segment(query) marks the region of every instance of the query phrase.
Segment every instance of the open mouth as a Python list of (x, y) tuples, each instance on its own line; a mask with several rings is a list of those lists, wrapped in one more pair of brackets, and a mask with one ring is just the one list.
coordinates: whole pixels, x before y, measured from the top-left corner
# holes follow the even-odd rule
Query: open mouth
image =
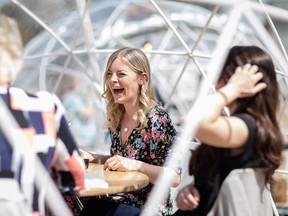
[(122, 89), (113, 89), (113, 93), (115, 94), (119, 94), (124, 93), (124, 88), (120, 88)]

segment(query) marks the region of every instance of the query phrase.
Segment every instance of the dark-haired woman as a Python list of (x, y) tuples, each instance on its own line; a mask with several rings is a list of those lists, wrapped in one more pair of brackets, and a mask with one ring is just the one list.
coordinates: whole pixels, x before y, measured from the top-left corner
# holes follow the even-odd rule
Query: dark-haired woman
[[(269, 183), (274, 172), (281, 163), (281, 154), (284, 144), (277, 120), (276, 115), (279, 102), (279, 96), (276, 75), (271, 57), (265, 51), (258, 47), (254, 46), (236, 46), (231, 48), (217, 84), (217, 94), (209, 95), (205, 103), (206, 115), (201, 121), (195, 135), (203, 143), (192, 154), (190, 161), (189, 168), (190, 174), (194, 176), (194, 183), (187, 185), (179, 191), (176, 200), (177, 205), (179, 209), (175, 215), (195, 215), (200, 216), (208, 213), (215, 202), (222, 184), (225, 179), (232, 170), (250, 168), (262, 170), (265, 183)], [(226, 105), (230, 111), (231, 116), (225, 116), (221, 115), (222, 111)]]

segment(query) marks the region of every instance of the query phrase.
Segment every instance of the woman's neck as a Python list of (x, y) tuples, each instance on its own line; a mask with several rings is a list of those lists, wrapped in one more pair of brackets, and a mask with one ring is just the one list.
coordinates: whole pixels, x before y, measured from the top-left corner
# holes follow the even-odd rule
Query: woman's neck
[[(139, 109), (139, 104), (130, 104), (128, 105), (124, 105), (125, 112), (124, 110), (125, 115), (127, 115), (129, 117), (133, 116)], [(154, 100), (150, 100), (149, 102), (149, 106), (152, 107), (157, 105), (157, 104)]]
[(131, 104), (129, 105), (124, 105), (124, 110), (125, 108), (124, 114), (129, 117), (132, 117), (134, 114), (135, 113), (139, 110), (139, 104)]

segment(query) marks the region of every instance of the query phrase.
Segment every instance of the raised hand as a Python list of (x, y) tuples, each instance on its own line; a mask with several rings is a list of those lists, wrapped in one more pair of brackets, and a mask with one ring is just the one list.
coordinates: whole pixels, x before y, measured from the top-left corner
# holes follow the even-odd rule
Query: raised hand
[(262, 82), (260, 82), (263, 77), (263, 73), (259, 72), (257, 65), (253, 65), (247, 64), (242, 67), (237, 67), (235, 72), (232, 76), (228, 82), (226, 86), (234, 90), (237, 94), (239, 98), (248, 97), (252, 96), (261, 91), (267, 87), (266, 83)]

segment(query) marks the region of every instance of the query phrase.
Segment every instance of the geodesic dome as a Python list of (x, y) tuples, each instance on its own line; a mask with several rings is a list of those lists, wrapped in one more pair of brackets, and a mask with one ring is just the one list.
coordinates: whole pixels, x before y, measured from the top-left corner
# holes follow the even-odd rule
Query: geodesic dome
[[(269, 6), (262, 7), (260, 3), (255, 1), (236, 1), (229, 3), (206, 1), (201, 1), (202, 5), (195, 1), (179, 2), (173, 1), (118, 0), (114, 1), (93, 1), (85, 3), (81, 1), (63, 1), (59, 7), (55, 7), (53, 13), (56, 17), (49, 20), (38, 10), (23, 2), (12, 1), (16, 7), (22, 8), (29, 17), (43, 29), (40, 33), (33, 37), (25, 47), (25, 65), (14, 84), (31, 92), (46, 90), (57, 94), (64, 103), (71, 121), (71, 127), (81, 147), (98, 150), (106, 144), (105, 133), (102, 129), (105, 119), (105, 105), (101, 97), (102, 91), (102, 76), (108, 56), (116, 49), (126, 46), (145, 48), (149, 56), (155, 88), (160, 100), (175, 121), (185, 116), (193, 104), (200, 88), (200, 80), (206, 76), (209, 65), (224, 34), (227, 39), (223, 45), (222, 54), (216, 58), (223, 58), (227, 49), (234, 44), (245, 45), (253, 44), (263, 47), (273, 55), (275, 50), (274, 62), (279, 72), (279, 78), (284, 104), (286, 97), (285, 58), (280, 59), (281, 51), (277, 46), (273, 36), (263, 36), (262, 31), (266, 31), (266, 34), (274, 34), (266, 18), (266, 14), (269, 8), (272, 16), (277, 14), (277, 19), (286, 19), (280, 15), (285, 14), (284, 10)], [(91, 106), (90, 115), (86, 116), (90, 122), (81, 124), (75, 113), (77, 109), (81, 109), (81, 104)], [(77, 96), (75, 101), (67, 99), (71, 91)], [(286, 116), (284, 111), (281, 111), (281, 119)], [(83, 135), (86, 129), (91, 136)], [(239, 5), (237, 9), (233, 8), (235, 4)], [(90, 125), (83, 129), (83, 124)], [(281, 121), (285, 130), (285, 122)], [(97, 138), (97, 142), (91, 141)], [(282, 11), (277, 13), (276, 9)]]
[[(191, 125), (179, 126), (180, 140), (184, 141), (192, 137), (197, 121), (192, 121), (197, 114), (192, 109), (197, 103), (197, 98), (213, 90), (213, 84), (217, 77), (229, 48), (234, 45), (257, 45), (268, 51), (274, 60), (281, 92), (281, 106), (278, 115), (283, 134), (286, 139), (288, 118), (286, 109), (287, 93), (287, 56), (285, 48), (275, 27), (274, 21), (288, 22), (288, 13), (285, 9), (262, 4), (262, 1), (234, 0), (229, 1), (221, 0), (184, 1), (138, 0), (89, 1), (75, 0), (51, 1), (42, 5), (29, 4), (29, 1), (21, 1), (9, 0), (13, 8), (20, 9), (25, 16), (29, 17), (30, 26), (36, 25), (40, 31), (25, 45), (25, 62), (24, 67), (14, 84), (31, 92), (42, 90), (47, 90), (58, 95), (65, 105), (71, 123), (71, 127), (80, 147), (101, 152), (107, 150), (109, 145), (103, 125), (105, 120), (105, 105), (101, 97), (102, 91), (102, 76), (108, 56), (116, 49), (127, 46), (143, 48), (149, 57), (151, 64), (154, 85), (159, 98), (175, 122), (182, 118), (190, 119)], [(78, 109), (82, 109), (83, 105), (89, 115), (85, 118), (89, 120), (88, 128), (81, 127), (81, 122), (75, 113)], [(148, 201), (153, 205), (161, 200), (160, 195)], [(162, 187), (167, 187), (170, 181), (166, 182)], [(48, 15), (42, 12), (47, 11)]]

